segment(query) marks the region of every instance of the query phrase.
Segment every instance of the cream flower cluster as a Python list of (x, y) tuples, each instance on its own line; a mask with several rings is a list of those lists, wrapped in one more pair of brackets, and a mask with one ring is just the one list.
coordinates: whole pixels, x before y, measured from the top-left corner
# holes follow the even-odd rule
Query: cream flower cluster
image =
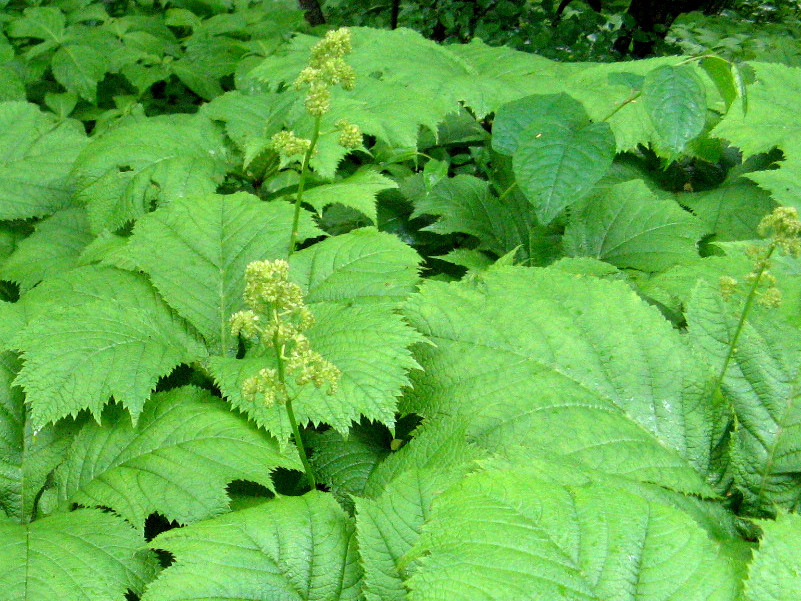
[(303, 334), (313, 323), (313, 315), (305, 304), (302, 289), (289, 279), (289, 264), (284, 260), (251, 262), (246, 269), (246, 283), (244, 299), (248, 308), (232, 315), (230, 321), (233, 335), (259, 342), (276, 354), (279, 369), (264, 368), (243, 383), (242, 392), (244, 397), (251, 401), (259, 399), (268, 407), (276, 403), (283, 404), (290, 400), (285, 378), (293, 377), (297, 385), (301, 386), (312, 383), (319, 389), (328, 384), (327, 393), (332, 394), (336, 391), (340, 375), (338, 368), (310, 348), (309, 339)]

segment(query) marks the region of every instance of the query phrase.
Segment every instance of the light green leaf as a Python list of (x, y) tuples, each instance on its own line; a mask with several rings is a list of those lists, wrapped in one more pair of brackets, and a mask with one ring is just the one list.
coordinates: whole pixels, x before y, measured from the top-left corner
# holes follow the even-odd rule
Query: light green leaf
[(493, 121), (492, 130), (492, 148), (499, 153), (511, 156), (517, 149), (521, 137), (526, 129), (534, 124), (554, 120), (575, 127), (580, 127), (588, 123), (589, 119), (581, 103), (564, 93), (558, 94), (528, 96), (506, 104), (499, 108)]
[[(281, 201), (266, 203), (245, 192), (231, 195), (211, 195), (178, 200), (144, 217), (138, 221), (128, 247), (134, 260), (151, 278), (155, 286), (173, 308), (196, 327), (217, 354), (226, 355), (236, 343), (231, 338), (229, 317), (243, 307), (244, 275), (247, 264), (255, 260), (272, 259), (286, 256), (293, 219), (293, 206)], [(303, 211), (299, 241), (320, 234), (307, 211)]]
[[(108, 54), (108, 47), (100, 44), (72, 43), (66, 43), (59, 48), (53, 56), (51, 66), (54, 78), (69, 91), (77, 94), (90, 103), (96, 103), (97, 85), (104, 77), (111, 67)], [(112, 37), (110, 41), (117, 41)]]
[(0, 219), (22, 219), (46, 215), (66, 205), (72, 189), (68, 176), (73, 163), (86, 144), (86, 136), (79, 124), (70, 121), (59, 124), (54, 116), (40, 112), (35, 105), (22, 102), (2, 102), (0, 106)]
[(615, 153), (615, 140), (609, 125), (605, 123), (595, 123), (579, 128), (571, 121), (541, 121), (531, 126), (521, 134), (517, 148), (513, 156), (513, 166), (515, 177), (520, 188), (534, 206), (541, 223), (548, 224), (566, 207), (581, 199), (597, 181), (603, 177), (611, 166)]
[(330, 184), (324, 184), (307, 190), (303, 197), (303, 201), (311, 205), (321, 215), (324, 208), (336, 203), (352, 208), (367, 216), (375, 224), (377, 220), (376, 209), (376, 197), (381, 191), (398, 187), (395, 182), (375, 171), (368, 169), (363, 169), (348, 177)]
[(696, 193), (681, 193), (678, 199), (702, 220), (715, 235), (716, 241), (752, 240), (758, 237), (757, 227), (762, 218), (770, 212), (774, 205), (767, 192), (746, 179), (739, 178), (731, 183), (726, 183), (710, 190)]
[(686, 601), (734, 601), (739, 598), (739, 580), (730, 562), (697, 524), (676, 509), (649, 501), (625, 491), (598, 485), (576, 487), (555, 485), (519, 470), (491, 470), (469, 477), (437, 498), (419, 541), (405, 560), (420, 558), (417, 571), (408, 579), (410, 601), (480, 601), (541, 598), (556, 601), (595, 601), (603, 599), (623, 598), (639, 601), (655, 601), (671, 598)]
[(225, 487), (234, 480), (248, 480), (272, 489), (271, 473), (276, 467), (297, 468), (297, 460), (283, 457), (279, 452), (276, 441), (247, 422), (245, 418), (232, 412), (224, 403), (207, 392), (193, 387), (186, 387), (155, 395), (146, 405), (135, 427), (124, 412), (117, 409), (107, 411), (102, 424), (88, 422), (77, 436), (66, 460), (56, 473), (62, 507), (75, 503), (87, 506), (109, 507), (140, 529), (149, 514), (156, 512), (171, 520), (189, 524), (227, 511), (229, 502)]
[(92, 509), (82, 509), (69, 513), (59, 514), (24, 525), (0, 519), (0, 540), (4, 541), (0, 549), (0, 588), (4, 601), (50, 601), (54, 599), (96, 601), (124, 601), (126, 590), (140, 593), (156, 572), (156, 563), (151, 553), (143, 550), (144, 541), (138, 533), (120, 518), (110, 513)]
[[(711, 494), (703, 480), (712, 469), (712, 450), (722, 438), (726, 419), (723, 407), (709, 401), (708, 376), (658, 310), (644, 303), (625, 283), (604, 281), (551, 269), (509, 267), (493, 269), (469, 282), (448, 284), (430, 281), (408, 302), (405, 313), (411, 324), (435, 344), (417, 347), (416, 356), (424, 371), (415, 378), (401, 410), (429, 416), (443, 415), (467, 425), (470, 438), (489, 451), (517, 445), (546, 448), (601, 470), (685, 492)], [(568, 423), (570, 436), (563, 435)]]
[(697, 243), (706, 230), (700, 220), (671, 201), (657, 199), (642, 180), (631, 180), (591, 194), (571, 210), (564, 240), (566, 251), (569, 255), (594, 257), (622, 268), (631, 268), (652, 272), (661, 271), (677, 264), (690, 262), (698, 257)]
[(154, 547), (167, 550), (177, 558), (174, 564), (162, 572), (143, 597), (142, 601), (188, 601), (198, 599), (246, 599), (254, 601), (272, 601), (278, 599), (313, 601), (356, 601), (360, 599), (361, 572), (352, 522), (329, 494), (313, 491), (301, 497), (282, 497), (249, 509), (242, 510), (160, 535), (152, 543)]
[(738, 302), (727, 303), (716, 288), (704, 282), (698, 282), (686, 312), (691, 339), (709, 363), (711, 372), (717, 376), (722, 373), (721, 390), (732, 405), (738, 420), (732, 443), (732, 454), (735, 482), (743, 493), (745, 507), (756, 511), (769, 509), (774, 503), (789, 508), (796, 507), (801, 485), (796, 475), (801, 469), (801, 346), (796, 330), (757, 306), (752, 309), (743, 325), (737, 341), (737, 353), (728, 354), (739, 322), (742, 308)]
[(705, 87), (693, 66), (685, 65), (676, 67), (665, 65), (650, 71), (645, 77), (642, 92), (642, 99), (651, 120), (669, 158), (674, 159), (683, 152), (688, 142), (698, 136), (703, 130), (706, 119), (706, 96)]
[(76, 195), (79, 200), (86, 204), (92, 229), (97, 233), (105, 229), (114, 230), (149, 211), (152, 203), (165, 204), (178, 199), (206, 195), (214, 192), (225, 176), (228, 154), (219, 128), (206, 118), (195, 115), (162, 115), (118, 127), (96, 137), (76, 161), (74, 171), (78, 184)]
[(488, 182), (472, 176), (459, 175), (438, 184), (424, 197), (416, 201), (413, 215), (428, 214), (439, 216), (440, 220), (423, 229), (441, 234), (466, 233), (476, 237), (480, 241), (477, 249), (489, 251), (499, 257), (519, 248), (517, 256), (521, 262), (530, 260), (537, 264), (549, 262), (559, 251), (559, 240), (554, 234), (539, 223), (534, 208), (521, 193), (511, 193), (503, 200), (491, 193)]
[(25, 292), (41, 281), (53, 275), (65, 272), (77, 265), (80, 253), (92, 240), (85, 212), (83, 208), (68, 208), (59, 211), (37, 224), (35, 232), (20, 242), (15, 251), (8, 259), (0, 264), (0, 277), (16, 282), (20, 285), (20, 291)]
[(97, 418), (111, 395), (130, 411), (135, 422), (144, 403), (160, 377), (166, 375), (177, 365), (204, 357), (207, 351), (198, 339), (146, 285), (132, 284), (123, 276), (118, 281), (120, 287), (106, 293), (106, 299), (87, 302), (41, 315), (30, 323), (15, 340), (15, 346), (22, 350), (25, 363), (15, 382), (23, 387), (32, 410), (32, 419), (35, 429), (86, 408)]
[(10, 37), (26, 37), (48, 41), (54, 43), (60, 43), (64, 36), (65, 18), (61, 10), (55, 7), (43, 7), (35, 6), (24, 9), (22, 17), (12, 20), (9, 24), (7, 32)]
[(765, 521), (759, 522), (763, 532), (759, 548), (749, 568), (749, 576), (745, 583), (745, 598), (749, 601), (783, 601), (801, 598), (801, 516), (794, 514), (781, 513), (775, 521)]

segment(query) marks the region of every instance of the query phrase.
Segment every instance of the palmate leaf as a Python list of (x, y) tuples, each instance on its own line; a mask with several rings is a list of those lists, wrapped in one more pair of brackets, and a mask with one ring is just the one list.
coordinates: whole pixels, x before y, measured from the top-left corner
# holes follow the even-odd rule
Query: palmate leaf
[[(362, 229), (328, 239), (292, 255), (290, 262), (290, 276), (305, 290), (307, 303), (315, 316), (315, 324), (306, 332), (312, 347), (339, 368), (342, 373), (338, 391), (331, 396), (313, 387), (305, 387), (292, 405), (299, 422), (328, 423), (344, 435), (353, 421), (359, 421), (361, 416), (392, 426), (398, 396), (408, 381), (407, 372), (417, 366), (408, 348), (421, 338), (394, 310), (411, 292), (416, 282), (419, 257), (413, 250), (393, 236), (370, 229)], [(249, 355), (244, 360), (216, 357), (209, 358), (209, 367), (222, 391), (234, 406), (244, 411), (260, 425), (264, 426), (282, 441), (289, 440), (291, 430), (285, 410), (281, 406), (266, 407), (257, 400), (253, 402), (244, 399), (240, 391), (244, 380), (271, 363), (271, 358)]]
[(47, 277), (66, 271), (76, 266), (81, 252), (92, 240), (84, 208), (73, 207), (58, 211), (37, 224), (35, 232), (20, 242), (12, 255), (5, 261), (0, 264), (0, 277), (19, 283), (21, 292), (25, 292)]
[(622, 597), (636, 601), (653, 601), (672, 598), (690, 601), (734, 601), (740, 597), (738, 574), (723, 553), (691, 519), (673, 508), (646, 500), (631, 493), (602, 485), (560, 486), (521, 470), (487, 470), (464, 480), (437, 498), (419, 541), (403, 562), (419, 557), (419, 566), (408, 580), (411, 601), (473, 601), (545, 598), (555, 601), (596, 601)]
[(73, 189), (68, 177), (73, 163), (86, 144), (86, 137), (79, 123), (66, 121), (59, 124), (53, 116), (41, 112), (35, 105), (23, 102), (2, 102), (0, 106), (0, 168), (0, 219), (25, 219), (49, 214), (66, 204)]
[(136, 425), (132, 427), (128, 415), (117, 408), (107, 411), (102, 424), (90, 421), (78, 434), (65, 462), (55, 474), (61, 505), (75, 504), (110, 507), (133, 524), (142, 527), (149, 513), (157, 512), (169, 519), (189, 524), (227, 511), (229, 499), (224, 488), (233, 480), (248, 480), (272, 489), (271, 473), (276, 467), (297, 468), (297, 460), (280, 455), (276, 441), (228, 409), (224, 403), (207, 392), (193, 387), (186, 387), (155, 395), (148, 401)]
[(413, 391), (407, 395), (401, 410), (429, 416), (443, 415), (467, 425), (468, 435), (480, 445), (491, 450), (517, 445), (546, 448), (603, 471), (661, 485), (678, 491), (710, 494), (702, 479), (712, 470), (711, 451), (721, 438), (725, 424), (724, 408), (708, 401), (708, 377), (680, 338), (654, 307), (647, 306), (624, 283), (599, 280), (550, 269), (498, 267), (471, 281), (457, 284), (427, 282), (406, 306), (405, 315), (435, 346), (419, 346), (416, 355), (424, 373), (413, 378)]
[[(25, 390), (35, 429), (86, 408), (98, 419), (103, 407), (112, 395), (137, 418), (145, 401), (161, 376), (167, 375), (178, 364), (202, 358), (207, 354), (205, 347), (180, 318), (176, 317), (142, 277), (116, 270), (92, 268), (70, 272), (67, 277), (52, 286), (49, 290), (84, 290), (89, 293), (76, 305), (58, 308), (59, 298), (44, 301), (53, 311), (39, 313), (15, 338), (14, 346), (22, 351), (25, 362), (15, 382)], [(78, 279), (82, 273), (91, 275), (90, 281), (84, 283)]]
[(784, 601), (801, 597), (801, 579), (799, 572), (801, 565), (801, 516), (794, 514), (782, 514), (777, 517), (776, 522), (768, 521), (759, 522), (763, 532), (759, 547), (749, 568), (749, 574), (745, 584), (745, 600), (750, 601)]
[(8, 521), (0, 517), (0, 566), (0, 597), (5, 601), (48, 601), (54, 599), (92, 601), (124, 601), (127, 589), (139, 593), (155, 574), (157, 564), (152, 553), (143, 550), (144, 540), (133, 528), (120, 518), (110, 513), (92, 509), (81, 509), (74, 512), (59, 514), (24, 525)]
[[(247, 264), (253, 261), (286, 257), (294, 211), (290, 204), (280, 201), (265, 203), (245, 192), (231, 195), (211, 195), (178, 200), (138, 220), (128, 248), (136, 264), (149, 274), (155, 286), (171, 306), (197, 328), (217, 354), (227, 355), (236, 344), (231, 338), (229, 316), (243, 307), (244, 275)], [(307, 211), (302, 211), (298, 240), (304, 240), (320, 233)]]
[(571, 210), (569, 223), (565, 233), (564, 243), (568, 255), (594, 257), (622, 268), (631, 268), (652, 272), (662, 271), (676, 264), (691, 262), (698, 257), (697, 243), (706, 230), (700, 220), (671, 201), (657, 199), (642, 180), (632, 180), (592, 193)]
[(64, 459), (77, 429), (76, 423), (70, 420), (63, 420), (54, 426), (47, 426), (35, 434), (27, 417), (22, 390), (11, 384), (21, 365), (16, 356), (4, 351), (0, 356), (0, 508), (10, 517), (25, 524), (32, 518), (37, 497), (51, 473)]
[(148, 212), (152, 203), (165, 204), (175, 200), (214, 193), (225, 174), (229, 157), (219, 128), (206, 117), (195, 115), (162, 115), (118, 127), (95, 138), (75, 163), (73, 174), (77, 181), (76, 198), (86, 204), (92, 229), (96, 233), (106, 229), (114, 230)]
[(759, 308), (752, 310), (745, 321), (737, 342), (737, 351), (726, 360), (740, 317), (741, 305), (724, 301), (719, 291), (705, 282), (698, 282), (686, 313), (691, 339), (707, 359), (714, 374), (718, 376), (725, 367), (721, 384), (722, 391), (732, 404), (738, 423), (733, 435), (732, 454), (735, 482), (743, 493), (745, 508), (755, 511), (768, 510), (774, 503), (789, 508), (796, 508), (801, 485), (797, 476), (801, 468), (801, 345), (798, 340), (797, 329), (768, 314), (760, 313)]
[(257, 506), (159, 535), (151, 544), (156, 548), (165, 549), (175, 556), (176, 562), (163, 572), (142, 597), (143, 601), (188, 601), (196, 599), (247, 599), (255, 601), (272, 601), (278, 599), (305, 601), (356, 601), (360, 599), (361, 572), (352, 522), (330, 495), (314, 491), (300, 497), (282, 497)]

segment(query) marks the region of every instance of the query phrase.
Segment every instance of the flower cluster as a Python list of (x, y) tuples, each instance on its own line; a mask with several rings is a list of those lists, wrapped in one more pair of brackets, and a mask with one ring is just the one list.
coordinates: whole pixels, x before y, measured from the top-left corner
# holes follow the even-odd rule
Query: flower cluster
[[(776, 285), (777, 281), (775, 276), (769, 271), (771, 267), (771, 255), (776, 250), (798, 257), (801, 253), (801, 220), (796, 209), (791, 207), (777, 207), (772, 213), (764, 217), (758, 227), (758, 233), (764, 237), (768, 237), (770, 243), (766, 246), (751, 246), (746, 249), (747, 254), (754, 261), (752, 271), (744, 278), (748, 282), (764, 288), (758, 293), (757, 302), (765, 307), (772, 308), (778, 307), (782, 301), (782, 293)], [(726, 299), (732, 296), (738, 284), (736, 280), (729, 276), (722, 276), (719, 281), (721, 292)]]
[(351, 123), (344, 119), (340, 119), (335, 124), (335, 126), (340, 132), (338, 140), (339, 145), (347, 149), (354, 149), (360, 147), (362, 144), (362, 134), (360, 128), (356, 125)]
[(330, 110), (330, 86), (341, 85), (344, 89), (349, 90), (353, 88), (355, 83), (355, 72), (352, 67), (345, 62), (344, 56), (351, 51), (351, 35), (349, 29), (344, 28), (329, 32), (312, 48), (310, 60), (308, 66), (303, 69), (294, 84), (298, 90), (307, 85), (309, 89), (306, 99), (306, 108), (313, 116), (321, 116)]
[(337, 387), (341, 371), (311, 348), (308, 338), (303, 334), (313, 323), (313, 315), (305, 304), (302, 288), (289, 280), (289, 264), (284, 260), (251, 262), (246, 269), (246, 283), (244, 299), (248, 309), (233, 314), (230, 321), (233, 335), (260, 342), (275, 353), (279, 369), (265, 368), (243, 382), (242, 393), (250, 401), (260, 398), (266, 406), (290, 401), (285, 378), (292, 376), (299, 387), (312, 382), (318, 389), (328, 384), (328, 393), (333, 394)]
[(291, 131), (283, 130), (273, 135), (270, 142), (270, 148), (279, 154), (289, 157), (297, 155), (304, 155), (309, 149), (311, 145), (311, 141), (307, 139), (298, 137)]

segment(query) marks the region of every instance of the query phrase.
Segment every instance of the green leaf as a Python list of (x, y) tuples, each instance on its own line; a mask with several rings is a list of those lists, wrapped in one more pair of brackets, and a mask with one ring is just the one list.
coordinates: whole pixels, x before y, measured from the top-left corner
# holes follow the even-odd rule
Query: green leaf
[(458, 480), (462, 474), (457, 471), (447, 471), (432, 469), (424, 470), (414, 469), (405, 472), (390, 484), (380, 497), (374, 500), (356, 498), (357, 522), (357, 534), (364, 573), (364, 594), (367, 601), (406, 601), (408, 595), (403, 579), (407, 574), (400, 564), (402, 558), (418, 540), (424, 521), (428, 517), (433, 499), (443, 490)]
[(624, 598), (640, 601), (653, 601), (671, 598), (689, 601), (735, 601), (740, 596), (738, 577), (728, 560), (697, 524), (679, 511), (621, 490), (595, 485), (576, 487), (555, 485), (519, 470), (489, 470), (466, 479), (437, 498), (421, 537), (406, 560), (421, 557), (418, 568), (408, 581), (410, 601), (481, 601), (495, 599), (545, 599), (570, 601)]
[(704, 85), (693, 66), (685, 65), (676, 67), (665, 65), (651, 71), (646, 75), (642, 92), (642, 99), (650, 118), (668, 157), (674, 159), (684, 151), (688, 142), (700, 135), (703, 130), (706, 119), (706, 94)]
[[(155, 286), (172, 307), (198, 329), (217, 354), (226, 355), (237, 342), (231, 340), (229, 317), (243, 307), (244, 275), (247, 264), (253, 261), (286, 256), (293, 219), (293, 206), (281, 201), (265, 203), (250, 194), (238, 193), (226, 196), (214, 195), (178, 200), (140, 219), (137, 223), (128, 248), (136, 264), (149, 274)], [(303, 211), (299, 240), (320, 234), (308, 212)]]
[(745, 583), (745, 600), (750, 601), (783, 601), (801, 597), (801, 576), (799, 572), (801, 565), (801, 515), (781, 513), (775, 521), (763, 521), (759, 523), (763, 532), (759, 547), (749, 568), (749, 575)]
[(539, 223), (534, 208), (522, 194), (513, 193), (502, 199), (492, 194), (488, 182), (472, 176), (458, 175), (437, 184), (425, 197), (415, 201), (415, 211), (412, 215), (427, 214), (439, 216), (439, 220), (423, 229), (441, 234), (466, 233), (476, 237), (480, 241), (476, 249), (490, 251), (499, 257), (517, 249), (520, 262), (529, 260), (538, 264), (549, 262), (559, 252), (559, 242), (555, 235)]
[(363, 169), (348, 177), (334, 183), (317, 186), (306, 191), (302, 200), (313, 207), (321, 215), (324, 208), (335, 203), (352, 208), (368, 217), (375, 224), (377, 220), (376, 207), (376, 196), (383, 190), (397, 188), (397, 184), (392, 180), (371, 169)]
[(242, 510), (160, 535), (152, 543), (154, 547), (167, 550), (177, 558), (174, 564), (163, 571), (157, 580), (149, 586), (142, 601), (188, 601), (196, 599), (247, 599), (255, 601), (271, 601), (277, 599), (312, 601), (356, 601), (360, 599), (361, 570), (359, 563), (353, 524), (330, 495), (314, 491), (301, 497), (278, 498), (253, 508)]
[(521, 134), (517, 148), (513, 156), (513, 166), (515, 177), (520, 188), (534, 206), (541, 223), (548, 224), (566, 207), (581, 199), (606, 173), (611, 166), (615, 153), (615, 140), (609, 125), (605, 123), (594, 123), (578, 128), (570, 119), (566, 121), (539, 121)]
[(5, 600), (45, 601), (55, 599), (79, 599), (87, 601), (124, 601), (126, 591), (141, 592), (145, 584), (151, 580), (156, 570), (153, 555), (142, 549), (144, 541), (140, 535), (120, 518), (110, 513), (92, 509), (81, 509), (73, 512), (55, 515), (26, 525), (18, 524), (0, 519), (0, 540), (4, 541), (0, 549), (0, 587)]
[(206, 348), (169, 309), (148, 286), (130, 282), (126, 277), (120, 277), (117, 283), (119, 287), (107, 292), (103, 301), (86, 299), (85, 303), (41, 315), (29, 323), (15, 340), (15, 346), (22, 350), (25, 363), (15, 382), (23, 387), (32, 410), (32, 420), (36, 428), (86, 408), (98, 419), (110, 395), (128, 409), (135, 422), (144, 403), (160, 377), (166, 375), (178, 364), (191, 362), (206, 355)]
[(700, 220), (671, 201), (657, 199), (642, 180), (631, 180), (591, 194), (571, 211), (564, 239), (566, 251), (569, 255), (594, 257), (622, 268), (631, 268), (652, 272), (662, 271), (676, 264), (691, 262), (698, 257), (697, 243), (706, 230)]
[(704, 70), (712, 81), (724, 100), (727, 111), (739, 94), (739, 88), (735, 76), (732, 63), (718, 56), (706, 56), (698, 63)]
[(21, 365), (15, 354), (4, 352), (0, 354), (0, 507), (9, 517), (24, 523), (32, 519), (37, 498), (53, 470), (63, 461), (76, 429), (74, 422), (63, 420), (55, 426), (48, 426), (35, 433), (27, 419), (22, 390), (11, 384)]
[(216, 125), (204, 117), (184, 115), (162, 115), (118, 127), (96, 137), (76, 161), (74, 171), (78, 183), (76, 197), (87, 206), (91, 228), (97, 233), (105, 229), (114, 230), (148, 212), (153, 204), (166, 204), (177, 199), (203, 196), (214, 192), (225, 175), (228, 155), (222, 136)]
[(56, 43), (60, 43), (64, 36), (65, 24), (65, 17), (61, 10), (55, 7), (42, 7), (36, 6), (26, 8), (23, 12), (23, 17), (12, 20), (8, 27), (7, 33), (11, 37), (22, 37), (38, 39)]
[(757, 307), (751, 310), (737, 341), (737, 353), (728, 354), (739, 322), (742, 309), (739, 303), (727, 303), (716, 288), (704, 282), (698, 282), (686, 312), (691, 340), (704, 355), (716, 376), (722, 373), (721, 389), (732, 405), (738, 420), (732, 443), (732, 454), (735, 482), (744, 494), (744, 506), (752, 511), (768, 510), (774, 503), (788, 508), (796, 506), (801, 484), (796, 475), (801, 469), (801, 391), (798, 386), (801, 375), (801, 344), (798, 340), (797, 330)]
[(752, 182), (741, 177), (731, 183), (726, 183), (710, 190), (696, 193), (683, 193), (678, 196), (680, 202), (700, 218), (715, 235), (716, 241), (752, 240), (758, 238), (757, 227), (762, 218), (770, 212), (774, 206), (769, 194)]
[[(712, 450), (723, 436), (726, 418), (723, 406), (709, 402), (708, 376), (658, 310), (644, 303), (626, 284), (566, 273), (553, 269), (496, 267), (469, 282), (448, 284), (430, 281), (407, 303), (406, 318), (434, 344), (417, 347), (416, 356), (424, 371), (413, 378), (413, 390), (406, 395), (402, 410), (428, 416), (445, 415), (467, 426), (470, 438), (491, 451), (515, 445), (547, 448), (604, 471), (686, 492), (710, 494), (703, 480), (712, 470)], [(568, 423), (570, 436), (563, 435)]]
[[(77, 94), (88, 102), (95, 103), (97, 94), (97, 85), (105, 76), (106, 72), (110, 70), (111, 66), (108, 55), (108, 46), (101, 43), (82, 43), (67, 43), (61, 46), (52, 57), (51, 68), (55, 79), (69, 91)], [(112, 38), (106, 42), (117, 41)]]
[(0, 277), (19, 283), (21, 292), (25, 292), (41, 281), (49, 277), (69, 270), (77, 265), (80, 253), (92, 240), (87, 221), (85, 209), (80, 208), (68, 208), (59, 211), (37, 224), (35, 232), (20, 242), (15, 251), (8, 259), (0, 264)]
[(588, 123), (589, 119), (581, 103), (564, 93), (558, 94), (528, 96), (506, 104), (499, 108), (493, 121), (492, 130), (492, 148), (499, 153), (511, 156), (517, 149), (521, 137), (526, 129), (535, 124), (554, 120), (575, 127), (580, 127)]
[(234, 480), (248, 480), (272, 489), (271, 473), (276, 467), (297, 468), (297, 460), (282, 457), (276, 441), (247, 422), (242, 416), (234, 414), (224, 403), (207, 392), (193, 387), (185, 387), (154, 395), (145, 406), (136, 426), (132, 426), (127, 414), (117, 409), (107, 411), (102, 424), (88, 422), (77, 436), (66, 460), (56, 473), (62, 507), (73, 503), (111, 508), (134, 525), (142, 528), (149, 513), (157, 512), (170, 520), (188, 524), (228, 511), (229, 500), (225, 487)]
[(86, 136), (79, 124), (72, 122), (58, 123), (54, 116), (40, 112), (35, 105), (22, 102), (2, 102), (0, 106), (0, 219), (23, 219), (50, 214), (66, 204), (72, 189), (68, 176), (73, 163), (86, 143)]

